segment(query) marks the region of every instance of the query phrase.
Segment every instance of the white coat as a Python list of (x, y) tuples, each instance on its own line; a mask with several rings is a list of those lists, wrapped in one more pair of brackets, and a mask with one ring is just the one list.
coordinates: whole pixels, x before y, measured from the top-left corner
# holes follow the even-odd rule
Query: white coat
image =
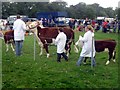
[[(83, 57), (92, 57), (92, 51), (93, 53), (93, 58), (95, 55), (95, 50), (94, 39), (91, 38), (95, 36), (93, 36), (94, 34), (94, 33), (90, 31), (87, 31), (81, 39), (81, 40), (83, 43), (82, 52), (81, 50), (80, 56)], [(92, 45), (92, 41), (93, 39), (93, 43)], [(93, 44), (93, 48), (92, 50), (92, 46)]]
[(14, 22), (13, 26), (14, 34), (14, 40), (17, 41), (24, 40), (25, 31), (26, 29), (26, 25), (24, 21), (20, 19), (18, 19)]
[(56, 38), (55, 41), (56, 46), (57, 44), (57, 53), (63, 53), (65, 49), (66, 39), (67, 39), (66, 34), (65, 34), (62, 32), (60, 32)]

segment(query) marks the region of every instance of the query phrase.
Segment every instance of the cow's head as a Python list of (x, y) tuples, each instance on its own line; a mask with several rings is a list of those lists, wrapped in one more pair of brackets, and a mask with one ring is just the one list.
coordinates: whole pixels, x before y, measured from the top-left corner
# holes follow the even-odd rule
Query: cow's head
[(42, 22), (38, 21), (33, 21), (35, 22), (28, 22), (26, 25), (30, 28), (28, 29), (33, 29), (39, 26), (39, 27), (43, 28)]
[(43, 26), (40, 21), (36, 21), (32, 22), (28, 22), (26, 23), (27, 29), (36, 34), (37, 36), (37, 27), (40, 26), (38, 27), (43, 27)]

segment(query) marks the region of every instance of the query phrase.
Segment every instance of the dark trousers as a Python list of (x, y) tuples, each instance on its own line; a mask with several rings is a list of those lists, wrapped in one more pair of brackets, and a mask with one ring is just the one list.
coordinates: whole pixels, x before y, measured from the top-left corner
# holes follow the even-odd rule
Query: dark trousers
[(118, 33), (120, 33), (120, 27), (118, 27)]
[(67, 62), (68, 60), (68, 58), (64, 52), (62, 53), (57, 53), (57, 60), (59, 63), (62, 55), (63, 57)]
[(106, 33), (107, 32), (107, 28), (104, 28), (103, 26), (103, 32)]

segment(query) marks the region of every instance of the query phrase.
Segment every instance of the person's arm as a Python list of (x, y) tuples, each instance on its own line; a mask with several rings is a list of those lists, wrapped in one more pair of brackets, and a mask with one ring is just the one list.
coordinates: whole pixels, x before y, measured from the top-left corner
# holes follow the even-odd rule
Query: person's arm
[(23, 22), (23, 27), (24, 31), (27, 30), (26, 24)]
[(59, 33), (55, 40), (55, 44), (56, 46), (59, 41), (60, 37)]
[(15, 21), (13, 24), (13, 29), (14, 31), (16, 26), (15, 25)]
[(88, 38), (88, 36), (86, 32), (83, 37), (80, 38), (82, 42), (87, 42)]

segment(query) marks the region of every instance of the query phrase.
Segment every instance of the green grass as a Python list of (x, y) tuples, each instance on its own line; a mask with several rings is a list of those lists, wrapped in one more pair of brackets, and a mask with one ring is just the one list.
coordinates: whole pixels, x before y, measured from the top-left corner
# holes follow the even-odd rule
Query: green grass
[[(34, 37), (32, 36), (26, 36), (23, 47), (23, 56), (19, 57), (16, 57), (10, 48), (10, 51), (6, 53), (5, 50), (5, 45), (3, 41), (2, 46), (2, 87), (5, 88), (118, 88), (118, 61), (117, 59), (118, 53), (117, 53), (116, 58), (116, 62), (115, 64), (112, 60), (108, 66), (105, 66), (105, 64), (108, 58), (108, 53), (106, 52), (96, 53), (96, 62), (97, 66), (95, 68), (91, 69), (90, 61), (88, 59), (87, 64), (88, 65), (83, 65), (83, 64), (79, 67), (76, 66), (76, 63), (79, 57), (79, 53), (77, 54), (75, 53), (73, 49), (73, 44), (72, 47), (71, 54), (69, 58), (69, 60), (67, 63), (64, 59), (60, 59), (63, 61), (61, 63), (57, 63), (56, 60), (56, 46), (50, 46), (49, 49), (51, 55), (49, 59), (46, 58), (46, 56), (45, 51), (43, 55), (44, 56), (39, 56), (39, 53), (40, 49), (37, 43), (36, 46), (36, 60), (34, 61), (34, 57), (33, 51), (34, 51), (33, 47), (34, 43)], [(112, 38), (116, 40), (117, 40), (118, 36), (117, 34), (111, 33), (107, 34), (109, 33), (96, 32), (95, 35), (95, 39), (101, 39)], [(76, 32), (75, 35), (75, 41), (77, 41), (79, 35), (83, 35), (85, 33), (83, 32)], [(118, 52), (118, 47), (116, 47), (117, 52)]]

